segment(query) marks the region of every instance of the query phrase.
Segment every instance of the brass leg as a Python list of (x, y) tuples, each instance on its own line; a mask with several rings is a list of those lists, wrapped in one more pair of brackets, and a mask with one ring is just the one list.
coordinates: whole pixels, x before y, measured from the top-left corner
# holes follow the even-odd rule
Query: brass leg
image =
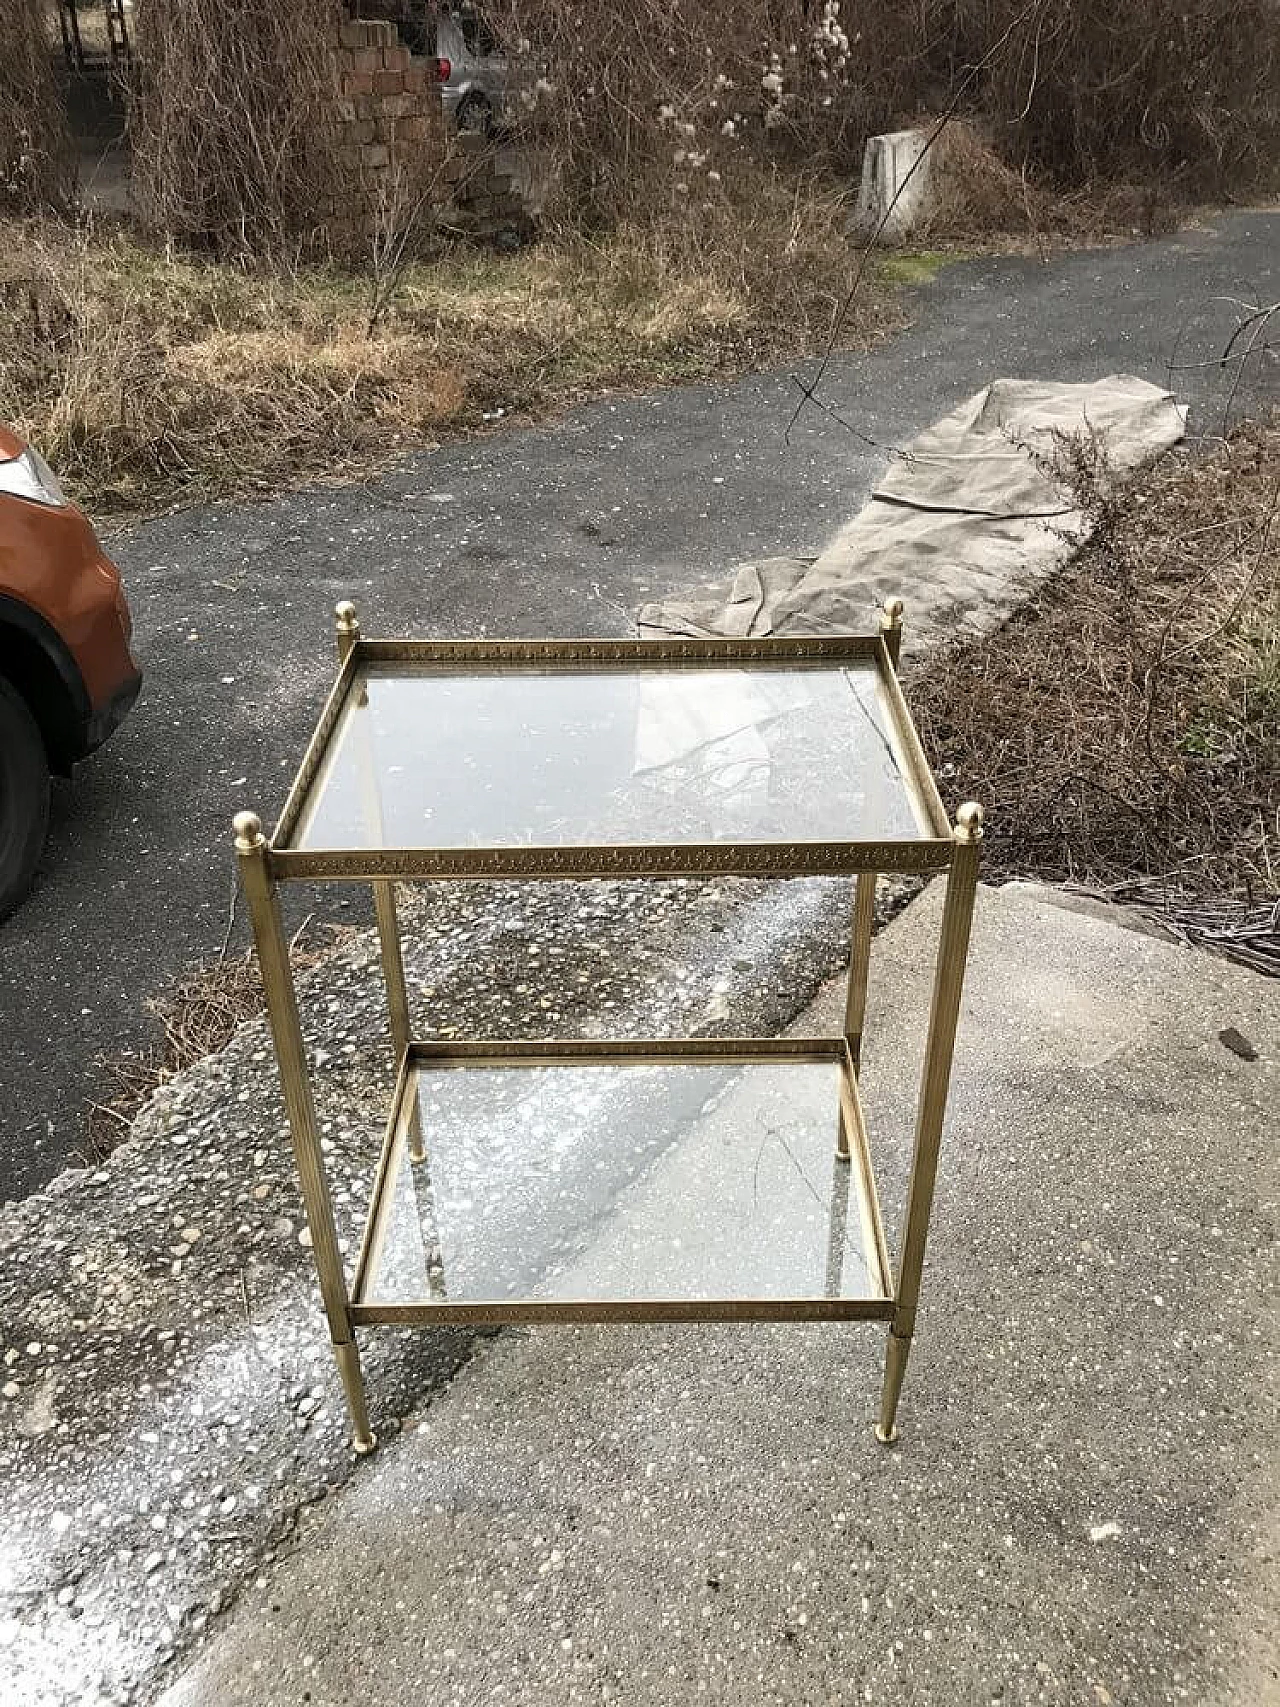
[(372, 884), (389, 1014), (390, 1030), (397, 1057), (401, 1054), (409, 1041), (410, 1029), (407, 990), (400, 940), (394, 882), (382, 880)]
[(249, 906), (265, 996), (320, 1292), (352, 1419), (357, 1451), (369, 1451), (373, 1444), (350, 1319), (348, 1298), (309, 1080), (289, 957), (275, 887), (268, 862), (268, 850), (259, 819), (253, 813), (240, 813), (235, 818), (236, 846), (243, 889)]
[(900, 1335), (891, 1330), (887, 1336), (886, 1359), (879, 1418), (875, 1426), (876, 1439), (882, 1444), (890, 1445), (897, 1441), (898, 1435), (895, 1418), (911, 1343), (910, 1335)]
[(860, 1066), (861, 1046), (865, 1015), (871, 941), (874, 920), (877, 877), (874, 872), (863, 872), (857, 876), (850, 963), (848, 977), (844, 1034), (849, 1044), (855, 1070)]
[[(397, 913), (395, 884), (383, 879), (372, 884), (392, 1040), (398, 1063), (411, 1038), (411, 1027)], [(373, 734), (371, 726), (366, 726), (363, 733), (368, 746), (362, 773), (366, 812), (374, 846), (383, 843), (383, 827), (380, 794), (372, 748)], [(337, 646), (340, 661), (344, 664), (360, 639), (360, 626), (354, 605), (349, 601), (343, 601), (335, 607)], [(425, 1156), (419, 1114), (415, 1107), (409, 1135), (409, 1155), (412, 1162), (421, 1162)], [(358, 703), (367, 705), (367, 694), (363, 694)]]
[(366, 1455), (374, 1450), (378, 1439), (371, 1429), (368, 1418), (364, 1385), (356, 1343), (353, 1339), (342, 1343), (334, 1343), (333, 1350), (342, 1381), (353, 1426), (353, 1447), (357, 1454)]
[[(411, 1033), (407, 989), (400, 939), (394, 882), (378, 881), (372, 884), (380, 943), (381, 957), (388, 1003), (390, 1030), (394, 1049), (398, 1060), (409, 1044)], [(426, 1156), (419, 1109), (416, 1102), (410, 1117), (408, 1152), (410, 1161), (415, 1164), (423, 1162)]]
[(980, 807), (969, 802), (959, 809), (944, 906), (919, 1101), (904, 1228), (877, 1437), (886, 1444), (894, 1438), (896, 1407), (915, 1324), (949, 1085), (978, 876), (983, 813)]

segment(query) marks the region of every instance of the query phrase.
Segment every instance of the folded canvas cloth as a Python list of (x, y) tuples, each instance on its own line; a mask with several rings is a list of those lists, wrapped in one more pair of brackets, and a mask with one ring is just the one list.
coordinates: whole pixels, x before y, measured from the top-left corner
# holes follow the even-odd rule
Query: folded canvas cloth
[(636, 621), (642, 635), (748, 636), (866, 631), (885, 596), (900, 595), (912, 606), (912, 632), (980, 626), (1007, 613), (1022, 590), (1061, 563), (1085, 538), (1089, 526), (1066, 471), (1069, 440), (1092, 438), (1098, 447), (1097, 470), (1103, 484), (1125, 477), (1178, 442), (1185, 432), (1185, 411), (1169, 393), (1140, 379), (1121, 375), (1083, 384), (1000, 379), (972, 397), (897, 451), (867, 504), (817, 559), (777, 558), (741, 565), (727, 581), (677, 594), (641, 608)]

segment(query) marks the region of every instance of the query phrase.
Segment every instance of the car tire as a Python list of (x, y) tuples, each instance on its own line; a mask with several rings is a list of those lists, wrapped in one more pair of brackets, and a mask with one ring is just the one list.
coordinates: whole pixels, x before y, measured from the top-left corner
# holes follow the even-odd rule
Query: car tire
[(487, 135), (492, 127), (493, 117), (490, 102), (483, 94), (472, 92), (465, 96), (458, 106), (456, 117), (456, 124), (459, 132), (471, 132)]
[(30, 885), (44, 844), (49, 812), (49, 768), (43, 737), (24, 700), (6, 680), (0, 676), (0, 921), (13, 910)]

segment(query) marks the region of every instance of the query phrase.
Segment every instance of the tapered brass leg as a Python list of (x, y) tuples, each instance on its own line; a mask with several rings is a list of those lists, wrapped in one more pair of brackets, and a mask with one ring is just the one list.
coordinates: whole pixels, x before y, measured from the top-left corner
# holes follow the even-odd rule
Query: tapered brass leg
[[(389, 1029), (398, 1062), (411, 1038), (411, 1025), (398, 919), (395, 884), (381, 879), (372, 884), (381, 960), (389, 1012)], [(362, 773), (366, 795), (365, 808), (374, 845), (382, 844), (383, 828), (377, 767), (370, 747)], [(354, 604), (344, 600), (335, 607), (337, 647), (340, 661), (344, 663), (360, 639), (360, 627)], [(419, 1111), (415, 1108), (410, 1126), (408, 1152), (411, 1161), (417, 1163), (425, 1159)], [(372, 730), (366, 730), (366, 738), (372, 743)]]
[(957, 813), (952, 861), (948, 875), (920, 1093), (904, 1227), (877, 1438), (888, 1445), (895, 1437), (896, 1408), (915, 1322), (934, 1192), (978, 876), (983, 814), (979, 805), (966, 802)]
[[(381, 959), (389, 1011), (389, 1025), (394, 1049), (398, 1060), (409, 1044), (411, 1033), (407, 988), (402, 955), (394, 883), (387, 881), (378, 881), (372, 884), (380, 943)], [(420, 1110), (416, 1103), (409, 1118), (408, 1152), (411, 1163), (420, 1163), (425, 1160), (426, 1152), (422, 1131)]]
[(911, 1343), (910, 1336), (897, 1334), (891, 1329), (887, 1336), (886, 1360), (879, 1415), (875, 1428), (876, 1437), (882, 1444), (890, 1445), (897, 1441), (896, 1413)]
[(274, 882), (269, 868), (267, 843), (258, 816), (244, 811), (234, 818), (235, 840), (242, 885), (249, 907), (265, 996), (320, 1292), (352, 1419), (356, 1451), (370, 1451), (375, 1439), (370, 1429), (349, 1311), (349, 1303), (314, 1109), (292, 975)]
[(872, 872), (863, 872), (857, 876), (850, 963), (848, 976), (844, 1033), (849, 1045), (855, 1069), (860, 1066), (862, 1039), (865, 1017), (871, 941), (874, 922), (877, 875)]
[(333, 1350), (342, 1381), (353, 1426), (353, 1446), (357, 1454), (365, 1455), (373, 1451), (377, 1444), (377, 1438), (371, 1429), (368, 1418), (364, 1385), (357, 1346), (353, 1339), (343, 1343), (334, 1343)]

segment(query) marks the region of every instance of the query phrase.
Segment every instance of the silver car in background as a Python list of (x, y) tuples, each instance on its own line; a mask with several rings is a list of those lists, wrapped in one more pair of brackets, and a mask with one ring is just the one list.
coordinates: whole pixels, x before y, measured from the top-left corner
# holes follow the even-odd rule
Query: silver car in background
[(488, 132), (506, 119), (508, 66), (484, 20), (469, 7), (441, 5), (435, 30), (435, 52), (441, 79), (441, 94), (444, 111), (459, 130)]

